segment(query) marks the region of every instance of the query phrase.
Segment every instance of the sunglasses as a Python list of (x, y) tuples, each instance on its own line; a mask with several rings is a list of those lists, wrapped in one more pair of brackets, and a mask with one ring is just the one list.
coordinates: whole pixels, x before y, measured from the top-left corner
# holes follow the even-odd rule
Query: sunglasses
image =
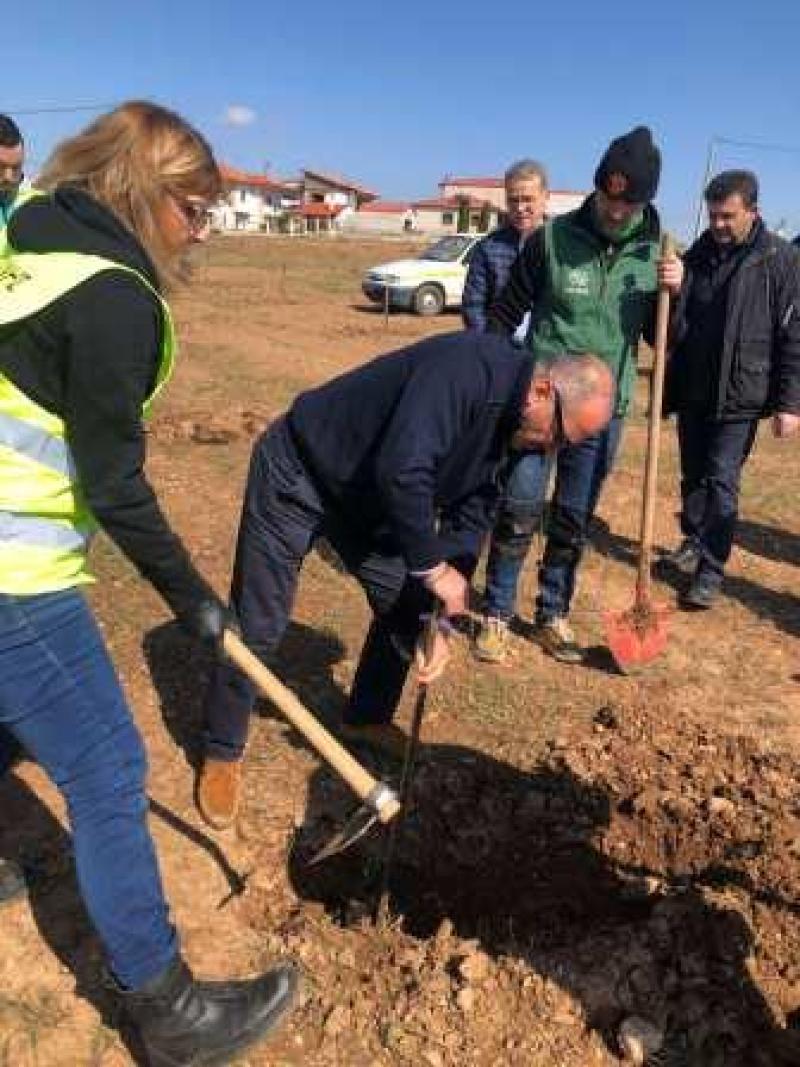
[(173, 198), (185, 220), (190, 230), (197, 231), (204, 229), (210, 222), (210, 212), (208, 208), (205, 204), (198, 203), (193, 200)]

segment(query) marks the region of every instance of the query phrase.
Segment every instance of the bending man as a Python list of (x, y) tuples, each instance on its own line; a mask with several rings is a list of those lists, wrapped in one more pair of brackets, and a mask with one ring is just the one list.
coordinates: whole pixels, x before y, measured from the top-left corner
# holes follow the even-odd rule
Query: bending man
[[(232, 584), (232, 602), (248, 644), (265, 660), (274, 652), (288, 623), (301, 564), (317, 538), (325, 536), (363, 587), (374, 615), (354, 681), (344, 733), (350, 741), (363, 740), (395, 752), (405, 743), (404, 734), (391, 724), (420, 628), (420, 615), (438, 598), (446, 617), (465, 612), (468, 587), (484, 534), (492, 523), (500, 472), (511, 447), (549, 449), (578, 441), (604, 427), (610, 415), (614, 382), (607, 366), (593, 356), (575, 356), (533, 367), (531, 356), (496, 336), (467, 333), (437, 337), (379, 358), (297, 398), (290, 410), (263, 435), (254, 448), (244, 501)], [(231, 824), (237, 812), (240, 773), (254, 697), (253, 687), (231, 664), (219, 664), (207, 700), (206, 758), (198, 781), (197, 802), (206, 820), (218, 828)], [(446, 660), (446, 638), (441, 636), (431, 661), (433, 671)]]

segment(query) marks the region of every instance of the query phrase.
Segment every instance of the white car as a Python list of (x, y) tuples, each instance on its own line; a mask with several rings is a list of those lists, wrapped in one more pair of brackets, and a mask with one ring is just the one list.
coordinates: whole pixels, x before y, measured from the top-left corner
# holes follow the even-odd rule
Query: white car
[(460, 308), (470, 258), (477, 244), (486, 234), (455, 234), (440, 238), (416, 258), (399, 260), (381, 264), (367, 271), (362, 282), (362, 290), (369, 300), (384, 305), (388, 291), (389, 307), (412, 310), (421, 315), (435, 315), (447, 308)]

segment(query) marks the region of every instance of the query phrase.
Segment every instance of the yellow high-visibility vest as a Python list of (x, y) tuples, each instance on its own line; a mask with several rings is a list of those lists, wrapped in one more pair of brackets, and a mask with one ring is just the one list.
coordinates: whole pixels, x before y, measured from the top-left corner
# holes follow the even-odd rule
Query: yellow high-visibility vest
[[(0, 372), (0, 593), (25, 596), (60, 590), (93, 581), (87, 566), (87, 548), (97, 525), (84, 501), (62, 419), (40, 407)], [(91, 277), (106, 270), (131, 274), (158, 298), (163, 311), (163, 333), (160, 363), (154, 388), (143, 406), (143, 418), (149, 415), (151, 404), (172, 373), (176, 349), (174, 325), (169, 307), (146, 278), (137, 271), (98, 256), (64, 252), (37, 254), (9, 252), (0, 257), (0, 326), (24, 320), (49, 305)]]

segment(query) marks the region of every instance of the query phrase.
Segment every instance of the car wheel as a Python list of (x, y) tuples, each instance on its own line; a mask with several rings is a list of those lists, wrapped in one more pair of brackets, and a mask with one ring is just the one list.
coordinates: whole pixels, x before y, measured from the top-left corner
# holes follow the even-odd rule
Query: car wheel
[(445, 300), (444, 293), (440, 287), (434, 284), (423, 284), (415, 291), (413, 302), (415, 312), (420, 315), (427, 316), (436, 315), (442, 312)]

